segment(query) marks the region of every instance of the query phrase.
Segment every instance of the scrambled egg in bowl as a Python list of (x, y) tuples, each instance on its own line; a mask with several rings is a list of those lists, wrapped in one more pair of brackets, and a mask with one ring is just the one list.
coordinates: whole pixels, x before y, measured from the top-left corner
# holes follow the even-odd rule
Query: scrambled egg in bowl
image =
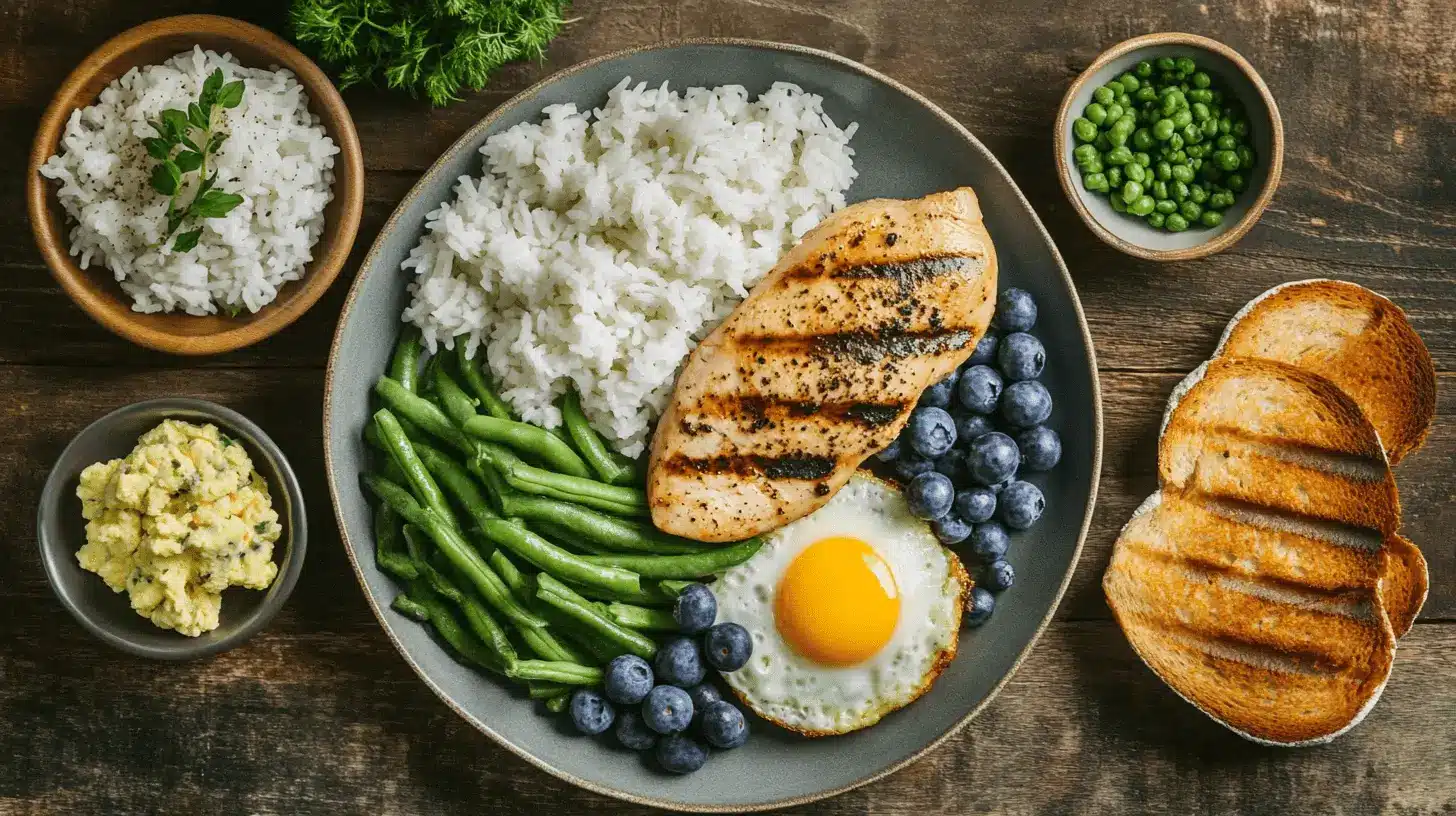
[(81, 567), (99, 575), (116, 592), (127, 591), (133, 609), (159, 627), (195, 637), (218, 627), (222, 591), (232, 585), (265, 590), (278, 574), (271, 552), (282, 531), (264, 479), (256, 472), (244, 446), (221, 434), (215, 426), (167, 420), (142, 436), (128, 457), (92, 465), (83, 470), (77, 491), (87, 523), (86, 542), (76, 554)]

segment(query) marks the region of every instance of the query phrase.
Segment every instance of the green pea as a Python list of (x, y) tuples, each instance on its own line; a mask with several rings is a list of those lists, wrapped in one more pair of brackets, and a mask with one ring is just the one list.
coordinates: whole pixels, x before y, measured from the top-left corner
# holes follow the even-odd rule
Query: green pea
[(1126, 212), (1126, 204), (1124, 203), (1119, 195), (1110, 195), (1109, 202), (1114, 211), (1121, 213)]
[(1094, 156), (1092, 159), (1078, 163), (1078, 168), (1084, 173), (1103, 172), (1105, 166), (1102, 160), (1101, 156)]
[(1241, 145), (1235, 150), (1240, 159), (1240, 169), (1252, 169), (1255, 159), (1254, 151), (1249, 147), (1245, 145)]
[(1128, 92), (1124, 92), (1117, 95), (1116, 102), (1121, 105), (1126, 109), (1130, 109), (1133, 104), (1133, 98)]
[(1194, 203), (1201, 205), (1205, 204), (1210, 195), (1209, 191), (1201, 184), (1194, 183), (1189, 185), (1189, 200)]
[(1133, 97), (1138, 102), (1143, 103), (1154, 102), (1157, 98), (1157, 92), (1151, 84), (1146, 84), (1137, 90)]
[(1225, 115), (1218, 120), (1218, 134), (1228, 134), (1232, 132), (1232, 120)]
[(1187, 97), (1193, 102), (1207, 104), (1212, 102), (1212, 93), (1207, 89), (1195, 88), (1187, 92)]
[(1156, 201), (1155, 208), (1158, 213), (1166, 215), (1178, 211), (1178, 204), (1170, 199), (1165, 198)]
[(1179, 135), (1183, 138), (1185, 145), (1195, 145), (1203, 141), (1204, 137), (1202, 131), (1197, 125), (1190, 122), (1179, 131)]
[(1155, 176), (1160, 180), (1165, 181), (1172, 178), (1172, 173), (1171, 164), (1164, 160), (1160, 160), (1154, 167)]
[(1166, 181), (1162, 180), (1156, 180), (1151, 184), (1150, 191), (1155, 199), (1160, 201), (1168, 198), (1168, 186)]
[(1186, 109), (1180, 109), (1173, 115), (1172, 120), (1175, 128), (1181, 129), (1187, 126), (1191, 123), (1193, 118), (1191, 112)]
[(1179, 150), (1183, 147), (1185, 143), (1182, 137), (1179, 133), (1175, 132), (1168, 139), (1167, 143), (1170, 148), (1175, 151)]
[(1160, 141), (1168, 141), (1174, 134), (1176, 129), (1172, 120), (1168, 118), (1162, 118), (1155, 122), (1152, 129), (1152, 134), (1154, 138)]
[(1134, 74), (1138, 77), (1145, 79), (1152, 76), (1153, 68), (1152, 64), (1145, 60), (1138, 62), (1134, 69)]
[(1187, 165), (1195, 171), (1195, 173), (1201, 169), (1203, 165), (1203, 159), (1196, 157), (1190, 155), (1187, 161)]
[(1231, 150), (1218, 150), (1212, 154), (1211, 158), (1214, 163), (1220, 170), (1227, 171), (1233, 171), (1238, 169), (1240, 162), (1237, 153)]
[(1122, 168), (1118, 166), (1110, 166), (1106, 171), (1107, 177), (1110, 187), (1117, 188), (1121, 188), (1123, 181), (1123, 175)]
[(1149, 168), (1151, 165), (1151, 156), (1146, 152), (1138, 151), (1133, 153), (1133, 161), (1137, 164), (1145, 168)]
[(1194, 61), (1190, 58), (1185, 56), (1176, 59), (1176, 70), (1184, 72), (1186, 74), (1192, 74), (1197, 71), (1197, 67)]
[(1216, 227), (1222, 222), (1223, 218), (1221, 213), (1211, 210), (1205, 210), (1201, 215), (1199, 220), (1202, 225), (1209, 228)]
[(1145, 151), (1151, 149), (1156, 142), (1149, 129), (1145, 127), (1136, 128), (1132, 136), (1132, 144), (1139, 150)]
[(1125, 178), (1140, 184), (1147, 180), (1147, 172), (1143, 167), (1135, 162), (1129, 162), (1124, 166), (1123, 170)]
[(1186, 91), (1188, 87), (1186, 80), (1188, 76), (1188, 72), (1181, 70), (1174, 71), (1174, 77), (1178, 80), (1180, 90)]
[(1116, 97), (1116, 93), (1111, 88), (1105, 86), (1094, 89), (1093, 96), (1095, 101), (1105, 106), (1113, 103)]
[(1184, 183), (1191, 182), (1194, 176), (1193, 170), (1185, 164), (1174, 164), (1171, 169), (1173, 179)]
[(1097, 137), (1097, 128), (1095, 124), (1086, 118), (1079, 117), (1074, 120), (1072, 125), (1073, 133), (1076, 139), (1081, 142), (1091, 142)]
[(1124, 88), (1115, 79), (1101, 86), (1113, 94), (1113, 98), (1115, 102), (1117, 96), (1124, 92)]
[(1135, 125), (1129, 116), (1125, 116), (1118, 120), (1107, 132), (1109, 143), (1116, 147), (1126, 145), (1131, 135), (1135, 129)]
[(1127, 164), (1132, 161), (1132, 152), (1125, 146), (1117, 146), (1103, 156), (1104, 160), (1107, 164), (1122, 166)]
[(1243, 192), (1247, 183), (1245, 177), (1239, 173), (1232, 173), (1227, 176), (1225, 181), (1228, 188), (1235, 193)]
[(1218, 121), (1211, 117), (1201, 123), (1200, 128), (1205, 138), (1212, 138), (1218, 135)]
[(1094, 192), (1106, 192), (1110, 189), (1106, 175), (1100, 172), (1085, 173), (1082, 178), (1084, 188), (1089, 191)]
[(1210, 75), (1203, 71), (1195, 71), (1191, 78), (1192, 84), (1197, 88), (1202, 89), (1206, 89), (1210, 87), (1212, 83)]
[(1101, 126), (1107, 119), (1107, 109), (1099, 103), (1093, 102), (1085, 107), (1083, 113), (1082, 117), (1090, 121), (1095, 125)]
[(1200, 159), (1210, 152), (1210, 145), (1206, 142), (1185, 146), (1184, 151), (1191, 160), (1196, 158)]
[(1080, 163), (1085, 162), (1098, 157), (1098, 153), (1095, 147), (1090, 144), (1083, 144), (1076, 147), (1073, 151), (1073, 156), (1074, 160)]
[(1235, 136), (1241, 139), (1246, 139), (1249, 134), (1249, 128), (1247, 120), (1240, 119), (1233, 122), (1231, 128), (1231, 133)]
[(1207, 204), (1207, 211), (1220, 210), (1225, 209), (1232, 202), (1226, 203), (1225, 197), (1227, 193), (1215, 191), (1209, 197)]
[(1183, 216), (1177, 213), (1173, 213), (1165, 216), (1165, 228), (1171, 232), (1180, 232), (1188, 229), (1188, 222)]
[(1211, 114), (1207, 105), (1201, 102), (1194, 102), (1190, 109), (1190, 114), (1192, 119), (1200, 124), (1209, 118)]
[(1176, 179), (1170, 183), (1170, 198), (1174, 201), (1180, 204), (1188, 199), (1189, 189), (1187, 184)]
[(1238, 140), (1230, 134), (1225, 134), (1220, 136), (1215, 140), (1215, 144), (1218, 150), (1234, 150), (1238, 145)]
[(1128, 93), (1138, 90), (1141, 84), (1136, 76), (1133, 73), (1127, 72), (1121, 75), (1118, 79), (1119, 82)]
[(1176, 149), (1168, 153), (1167, 158), (1170, 163), (1174, 165), (1183, 164), (1187, 162), (1187, 157), (1186, 152), (1182, 149)]
[(1126, 180), (1121, 190), (1121, 196), (1125, 204), (1131, 204), (1143, 195), (1144, 190), (1142, 184), (1136, 181), (1130, 180)]
[(1197, 220), (1204, 210), (1202, 206), (1195, 201), (1189, 200), (1181, 204), (1179, 210), (1180, 214), (1186, 219), (1191, 222)]
[[(1104, 122), (1109, 124), (1114, 123), (1124, 114), (1125, 110), (1121, 105), (1114, 101), (1114, 102), (1104, 107)], [(1096, 123), (1100, 125), (1105, 123)]]
[(1161, 57), (1156, 59), (1155, 64), (1158, 70), (1163, 71), (1173, 71), (1176, 67), (1176, 63), (1174, 59), (1170, 57)]
[(1092, 143), (1099, 151), (1104, 152), (1111, 149), (1112, 146), (1105, 133), (1099, 133), (1092, 142)]
[(1133, 214), (1139, 216), (1146, 216), (1152, 213), (1154, 209), (1154, 200), (1150, 196), (1142, 195), (1129, 205), (1128, 210)]
[(1147, 223), (1154, 228), (1163, 228), (1165, 216), (1161, 213), (1155, 212), (1147, 216)]
[(1171, 117), (1179, 108), (1177, 99), (1181, 92), (1174, 88), (1163, 94), (1160, 105), (1160, 111), (1164, 117)]

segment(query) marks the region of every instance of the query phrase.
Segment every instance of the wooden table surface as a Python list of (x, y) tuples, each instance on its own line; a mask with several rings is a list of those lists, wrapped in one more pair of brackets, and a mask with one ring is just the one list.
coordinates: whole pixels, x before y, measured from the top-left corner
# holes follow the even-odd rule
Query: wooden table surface
[[(1097, 346), (1106, 416), (1101, 497), (1076, 577), (1053, 623), (1008, 687), (981, 717), (941, 748), (887, 780), (800, 811), (820, 813), (1449, 813), (1456, 809), (1456, 392), (1456, 4), (1446, 0), (1159, 0), (582, 0), (546, 63), (511, 66), (487, 90), (443, 111), (380, 91), (348, 91), (370, 172), (356, 263), (396, 203), (445, 146), (495, 106), (547, 73), (607, 51), (681, 36), (742, 36), (810, 44), (862, 61), (919, 90), (963, 122), (1002, 160), (1046, 223), (1073, 273)], [(353, 266), (297, 325), (253, 348), (203, 361), (169, 358), (122, 343), (91, 322), (51, 280), (31, 242), (21, 195), (24, 158), (40, 112), (69, 69), (106, 38), (149, 18), (191, 11), (231, 12), (280, 31), (286, 0), (240, 3), (170, 0), (4, 0), (0, 11), (0, 317), (0, 534), (10, 553), (0, 593), (0, 813), (434, 813), (637, 812), (538, 772), (459, 720), (405, 667), (368, 611), (342, 552), (320, 465), (322, 369)], [(1433, 354), (1440, 377), (1438, 416), (1427, 445), (1398, 469), (1407, 532), (1429, 558), (1432, 590), (1420, 622), (1402, 642), (1386, 694), (1364, 725), (1327, 747), (1289, 751), (1260, 747), (1233, 736), (1179, 700), (1137, 661), (1110, 617), (1097, 585), (1117, 529), (1155, 485), (1153, 440), (1170, 386), (1209, 354), (1224, 323), (1243, 302), (1275, 283), (1313, 277), (1340, 277), (1373, 287), (1405, 308)], [(50, 593), (37, 556), (33, 515), (43, 478), (62, 446), (88, 421), (118, 406), (157, 395), (194, 395), (227, 404), (253, 417), (289, 451), (310, 501), (311, 550), (297, 592), (268, 632), (214, 660), (178, 665), (145, 662), (108, 650), (73, 621)], [(1288, 144), (1283, 184), (1261, 223), (1234, 249), (1204, 261), (1161, 265), (1130, 259), (1098, 243), (1067, 206), (1051, 165), (1051, 123), (1065, 85), (1102, 49), (1133, 35), (1166, 29), (1202, 33), (1228, 42), (1261, 70), (1283, 110)]]

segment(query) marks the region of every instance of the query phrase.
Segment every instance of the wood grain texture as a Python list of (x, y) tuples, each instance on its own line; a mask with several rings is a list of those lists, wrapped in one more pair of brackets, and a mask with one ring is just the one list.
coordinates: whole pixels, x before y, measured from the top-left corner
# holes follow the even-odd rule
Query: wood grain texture
[[(1081, 295), (1101, 362), (1106, 428), (1101, 497), (1081, 563), (1055, 624), (989, 712), (939, 750), (891, 778), (800, 813), (1436, 814), (1456, 809), (1456, 625), (1456, 545), (1456, 395), (1456, 43), (1456, 5), (1446, 0), (1240, 0), (1200, 3), (1028, 0), (581, 0), (546, 63), (509, 66), (486, 91), (443, 111), (368, 88), (347, 91), (369, 169), (360, 239), (340, 280), (300, 322), (255, 347), (201, 361), (183, 361), (124, 344), (91, 322), (52, 282), (29, 239), (19, 171), (0, 172), (0, 492), (0, 530), (11, 556), (0, 600), (0, 813), (639, 813), (563, 784), (521, 762), (452, 715), (407, 669), (369, 615), (339, 544), (320, 464), (322, 366), (350, 276), (395, 204), (439, 153), (486, 112), (549, 72), (603, 52), (680, 36), (744, 36), (798, 42), (857, 58), (923, 92), (969, 127), (1005, 163), (1059, 244)], [(1355, 280), (1406, 308), (1439, 370), (1437, 422), (1426, 446), (1397, 469), (1407, 532), (1431, 561), (1432, 591), (1420, 622), (1402, 643), (1387, 694), (1363, 726), (1328, 747), (1294, 752), (1260, 748), (1236, 738), (1180, 701), (1137, 661), (1109, 617), (1098, 584), (1118, 528), (1155, 485), (1154, 437), (1164, 398), (1181, 375), (1209, 355), (1227, 319), (1248, 299), (1277, 283), (1315, 276)], [(47, 588), (36, 553), (33, 508), (53, 456), (90, 419), (128, 402), (163, 394), (209, 397), (251, 416), (289, 452), (310, 502), (312, 544), (299, 589), (269, 631), (240, 649), (203, 663), (149, 664), (104, 650), (64, 613)], [(1135, 34), (1165, 30), (1205, 33), (1234, 46), (1260, 70), (1283, 108), (1288, 143), (1283, 185), (1260, 224), (1234, 249), (1203, 261), (1164, 265), (1128, 258), (1097, 242), (1067, 205), (1053, 172), (1050, 125), (1065, 85), (1105, 47)], [(0, 155), (19, 168), (45, 101), (84, 54), (126, 27), (160, 16), (197, 10), (233, 14), (278, 31), (287, 0), (242, 5), (178, 0), (17, 0), (0, 5)]]

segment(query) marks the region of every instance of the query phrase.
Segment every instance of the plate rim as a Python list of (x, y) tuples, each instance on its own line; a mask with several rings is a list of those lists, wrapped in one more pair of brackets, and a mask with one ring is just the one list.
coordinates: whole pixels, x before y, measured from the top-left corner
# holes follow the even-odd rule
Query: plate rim
[[(498, 105), (448, 146), (420, 176), (381, 227), (359, 267), (340, 313), (331, 343), (324, 381), (323, 420), (324, 463), (330, 498), (344, 551), (372, 613), (399, 655), (442, 702), (473, 727), (531, 765), (563, 781), (597, 794), (636, 804), (693, 813), (730, 813), (763, 812), (821, 801), (883, 779), (926, 756), (964, 728), (994, 701), (1036, 646), (1053, 619), (1075, 573), (1093, 517), (1099, 488), (1103, 442), (1103, 410), (1096, 350), (1077, 290), (1061, 253), (1039, 216), (1006, 168), (966, 127), (922, 94), (883, 73), (848, 57), (808, 46), (738, 37), (704, 37), (672, 39), (613, 51), (576, 63), (542, 78)], [(1060, 275), (1072, 296), (1076, 320), (1084, 340), (1092, 390), (1093, 433), (1090, 484), (1083, 519), (1070, 562), (1048, 610), (1012, 664), (981, 701), (923, 747), (905, 758), (844, 785), (804, 795), (746, 805), (706, 805), (640, 795), (578, 777), (533, 755), (457, 704), (411, 657), (386, 623), (382, 608), (369, 589), (341, 512), (331, 436), (331, 421), (335, 368), (345, 327), (364, 283), (365, 274), (382, 251), (384, 238), (396, 228), (404, 210), (422, 194), (424, 181), (435, 173), (451, 155), (529, 97), (548, 86), (608, 61), (649, 52), (666, 51), (689, 46), (723, 46), (792, 53), (828, 61), (894, 89), (942, 120), (1005, 179), (1050, 248)]]

